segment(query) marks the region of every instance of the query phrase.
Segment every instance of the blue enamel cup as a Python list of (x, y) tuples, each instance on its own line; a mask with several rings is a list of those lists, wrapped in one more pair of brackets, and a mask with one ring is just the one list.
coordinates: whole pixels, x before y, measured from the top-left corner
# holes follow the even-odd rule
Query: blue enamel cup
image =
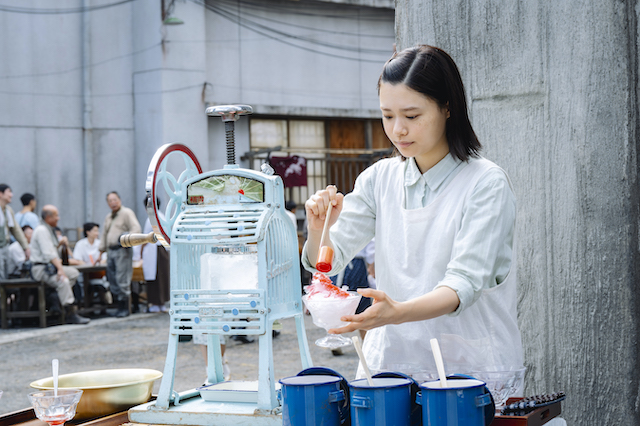
[(340, 389), (343, 390), (345, 396), (344, 401), (338, 403), (338, 405), (340, 416), (340, 425), (345, 426), (350, 426), (349, 391), (348, 381), (339, 373), (336, 371), (326, 367), (314, 366), (316, 367), (310, 367), (299, 372), (296, 376), (313, 375), (325, 375), (334, 376), (340, 378)]
[(460, 425), (471, 426), (486, 426), (493, 421), (495, 406), (491, 395), (484, 382), (471, 378), (447, 378), (447, 388), (442, 388), (439, 380), (422, 383), (420, 387), (421, 391), (417, 398), (417, 403), (422, 405), (423, 425), (430, 426), (456, 426)]
[(412, 404), (411, 389), (412, 381), (405, 378), (373, 378), (373, 386), (370, 386), (366, 379), (356, 380), (349, 383), (350, 391), (350, 404), (351, 426), (409, 426), (411, 419)]
[(282, 385), (280, 392), (282, 401), (283, 426), (336, 426), (341, 424), (340, 415), (340, 408), (345, 398), (345, 393), (340, 387), (341, 378), (327, 375), (307, 375), (303, 376), (295, 376), (282, 379), (278, 382)]
[(404, 378), (411, 381), (411, 387), (410, 385), (411, 393), (411, 403), (410, 426), (423, 426), (422, 415), (422, 407), (416, 403), (417, 395), (420, 390), (418, 383), (411, 377), (402, 373), (396, 372), (384, 372), (373, 375), (373, 378), (387, 378), (391, 377), (400, 378)]

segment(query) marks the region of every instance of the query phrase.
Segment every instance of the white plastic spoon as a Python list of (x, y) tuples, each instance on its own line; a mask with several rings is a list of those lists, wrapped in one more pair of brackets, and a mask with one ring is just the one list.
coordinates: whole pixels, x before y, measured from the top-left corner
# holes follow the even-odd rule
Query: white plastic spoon
[(59, 364), (58, 359), (54, 359), (52, 360), (53, 378), (54, 392), (54, 396), (57, 397), (58, 393), (58, 370)]
[(443, 388), (447, 387), (446, 378), (443, 361), (438, 341), (435, 337), (429, 341), (430, 342), (438, 373), (440, 380), (440, 386)]
[(369, 385), (373, 387), (374, 385), (370, 371), (367, 364), (363, 353), (359, 336), (352, 336), (352, 340), (355, 348), (363, 367), (367, 380)]

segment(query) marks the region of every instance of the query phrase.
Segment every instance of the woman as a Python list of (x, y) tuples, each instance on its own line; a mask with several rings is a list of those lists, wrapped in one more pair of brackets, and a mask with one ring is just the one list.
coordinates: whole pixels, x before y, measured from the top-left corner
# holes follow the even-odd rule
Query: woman
[[(169, 253), (159, 242), (155, 244), (145, 244), (141, 246), (142, 265), (145, 281), (147, 282), (148, 312), (155, 313), (168, 311), (166, 304), (170, 299), (170, 266)], [(148, 217), (144, 226), (143, 233), (147, 234), (152, 232), (152, 226)], [(164, 218), (160, 210), (161, 201), (156, 197), (156, 203), (158, 211), (161, 217)], [(146, 197), (143, 202), (146, 208)]]
[[(79, 265), (85, 264), (93, 266), (100, 263), (99, 238), (100, 233), (98, 223), (88, 222), (83, 224), (83, 230), (85, 238), (79, 240), (74, 247), (72, 258), (69, 258), (69, 263)], [(109, 284), (106, 279), (106, 271), (97, 271), (89, 274), (90, 284), (96, 286), (100, 286), (95, 288), (98, 292), (102, 301), (105, 305), (109, 305), (113, 302), (111, 294), (109, 290)], [(74, 290), (78, 299), (82, 296), (82, 291), (80, 290), (83, 286), (84, 274), (80, 274), (78, 280), (78, 285)], [(106, 263), (106, 257), (102, 257), (102, 264)], [(102, 313), (106, 313), (105, 308)]]
[(82, 225), (85, 237), (77, 242), (73, 251), (73, 258), (85, 264), (91, 265), (95, 265), (100, 257), (99, 246), (100, 241), (99, 238), (100, 233), (98, 223), (88, 222)]
[(303, 252), (303, 264), (313, 270), (328, 204), (332, 203), (329, 244), (335, 251), (331, 275), (338, 273), (352, 257), (375, 236), (376, 242), (375, 272), (377, 289), (360, 289), (361, 294), (374, 300), (373, 306), (360, 314), (343, 317), (350, 324), (331, 332), (342, 333), (363, 329), (368, 331), (363, 348), (372, 372), (397, 371), (413, 376), (418, 381), (437, 377), (429, 339), (438, 338), (448, 373), (469, 373), (473, 371), (516, 368), (522, 366), (522, 349), (516, 314), (515, 251), (513, 247), (516, 206), (509, 180), (504, 171), (478, 154), (481, 147), (469, 120), (462, 81), (456, 65), (447, 53), (440, 49), (422, 45), (395, 54), (384, 67), (377, 85), (385, 132), (396, 148), (398, 156), (378, 162), (359, 175), (353, 192), (343, 197), (333, 185), (314, 194), (305, 204), (308, 221), (308, 239)]

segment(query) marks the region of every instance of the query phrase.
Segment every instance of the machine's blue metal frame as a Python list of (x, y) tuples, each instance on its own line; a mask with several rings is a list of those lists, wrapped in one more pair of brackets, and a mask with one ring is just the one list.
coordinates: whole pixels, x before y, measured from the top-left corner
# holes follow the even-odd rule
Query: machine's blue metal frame
[[(155, 187), (161, 183), (172, 201), (165, 208), (165, 218), (152, 217), (155, 232), (169, 237), (171, 250), (171, 297), (169, 341), (163, 377), (156, 401), (133, 409), (128, 413), (132, 421), (172, 424), (238, 424), (238, 417), (253, 416), (249, 424), (273, 424), (274, 414), (278, 412), (279, 402), (276, 396), (273, 359), (273, 322), (279, 319), (294, 317), (295, 321), (302, 368), (310, 368), (312, 364), (305, 331), (302, 305), (297, 233), (284, 210), (284, 186), (281, 177), (228, 165), (220, 170), (196, 174), (200, 167), (188, 148), (181, 146), (163, 146), (153, 158), (162, 162), (167, 156), (166, 151), (177, 150), (185, 159), (186, 169), (177, 180), (166, 169), (165, 165), (152, 163), (147, 181), (149, 200), (155, 200)], [(211, 383), (223, 382), (220, 335), (253, 335), (258, 337), (259, 358), (257, 404), (237, 404), (202, 401), (195, 390), (180, 394), (174, 391), (174, 383), (179, 335), (199, 335), (207, 335), (208, 379)], [(201, 256), (221, 247), (250, 246), (258, 253), (258, 284), (252, 289), (202, 289), (200, 281)], [(212, 205), (191, 205), (187, 203), (187, 189), (189, 185), (204, 179), (224, 175), (231, 175), (261, 181), (264, 186), (264, 202)], [(155, 202), (148, 202), (149, 211), (156, 212)], [(193, 158), (195, 165), (190, 165), (187, 158)]]

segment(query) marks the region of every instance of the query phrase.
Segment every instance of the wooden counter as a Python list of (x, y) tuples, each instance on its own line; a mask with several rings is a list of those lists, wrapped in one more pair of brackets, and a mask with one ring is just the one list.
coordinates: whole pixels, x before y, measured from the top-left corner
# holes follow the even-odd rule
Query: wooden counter
[[(9, 426), (13, 425), (26, 426), (48, 426), (48, 424), (36, 418), (33, 408), (23, 410), (0, 416), (0, 426)], [(122, 412), (92, 420), (76, 422), (72, 421), (65, 423), (65, 426), (118, 426), (128, 424), (128, 412)]]

